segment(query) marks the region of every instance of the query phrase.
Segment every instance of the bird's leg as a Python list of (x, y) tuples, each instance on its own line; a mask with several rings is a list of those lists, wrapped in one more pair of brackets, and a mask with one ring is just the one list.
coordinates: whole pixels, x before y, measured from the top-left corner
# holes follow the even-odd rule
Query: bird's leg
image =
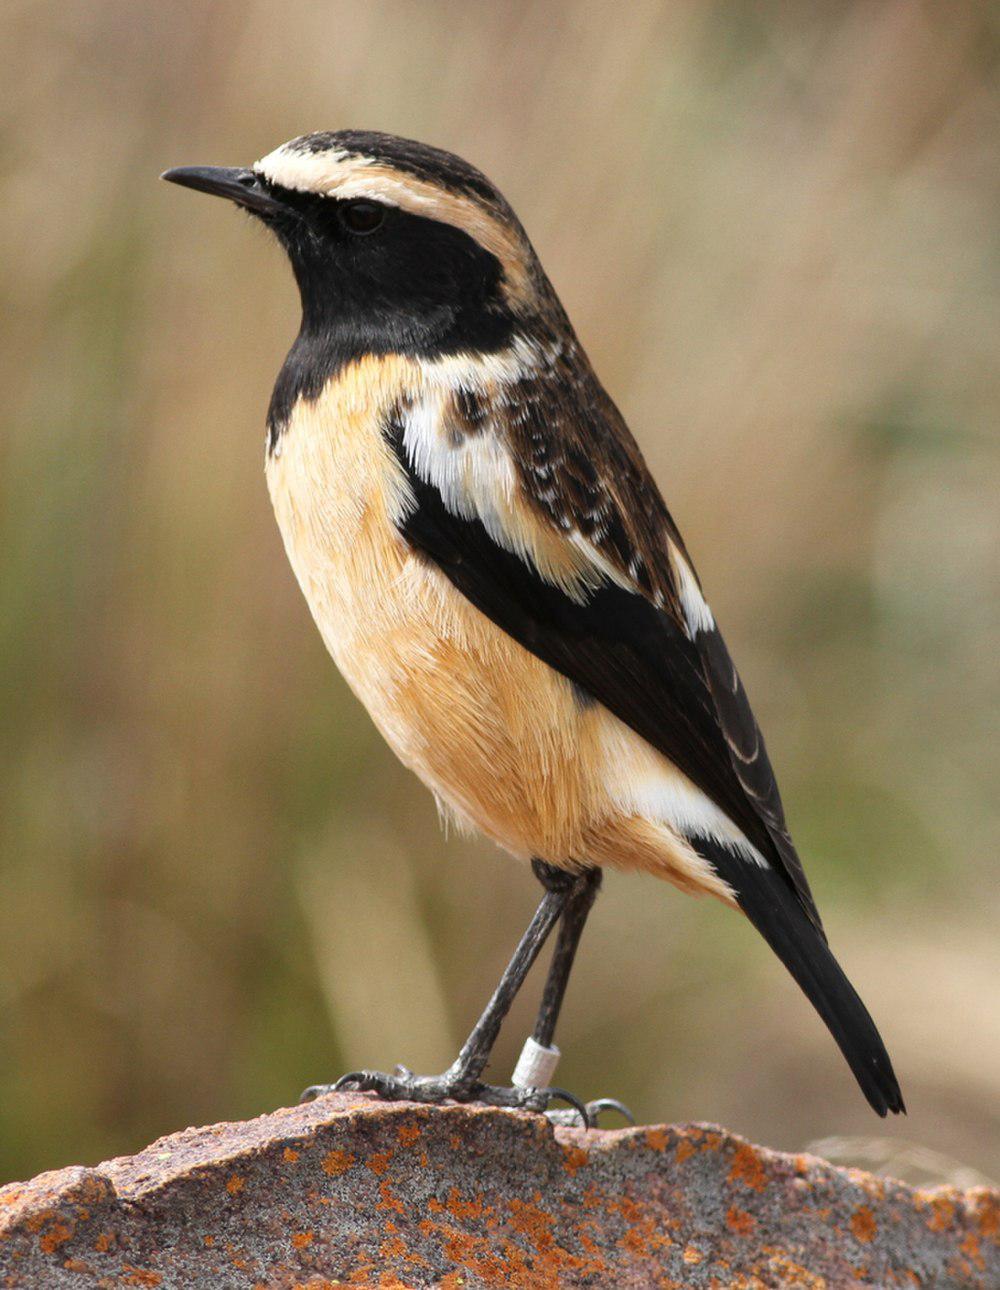
[(532, 1037), (539, 1046), (545, 1048), (551, 1047), (561, 1007), (583, 929), (601, 887), (602, 871), (597, 868), (588, 868), (581, 872), (563, 912), (558, 935), (544, 989), (541, 1003)]
[[(483, 1013), (477, 1022), (448, 1073), (463, 1081), (476, 1081), (485, 1068), (502, 1023), (527, 975), (553, 928), (572, 900), (573, 886), (565, 880), (568, 876), (562, 871), (555, 871), (560, 877), (546, 885), (546, 893)], [(534, 860), (533, 867), (537, 873), (540, 862)]]
[(540, 1102), (537, 1090), (493, 1088), (479, 1081), (488, 1060), (503, 1020), (543, 945), (573, 896), (576, 882), (572, 874), (544, 865), (545, 878), (539, 871), (541, 861), (532, 864), (546, 887), (546, 892), (490, 1000), (452, 1065), (441, 1076), (417, 1076), (400, 1066), (394, 1075), (371, 1071), (358, 1071), (342, 1077), (335, 1085), (313, 1085), (302, 1094), (303, 1100), (310, 1100), (325, 1093), (340, 1089), (373, 1091), (390, 1100), (411, 1100), (437, 1103), (445, 1100), (484, 1101), (494, 1105), (523, 1106)]
[[(553, 1043), (556, 1026), (583, 929), (601, 887), (602, 871), (591, 866), (580, 871), (564, 909), (534, 1029), (523, 1049), (512, 1079), (513, 1085), (529, 1089), (538, 1085), (549, 1086), (560, 1056), (559, 1050)], [(634, 1116), (618, 1099), (602, 1098), (584, 1105), (582, 1118), (586, 1127), (593, 1127), (602, 1111), (615, 1110), (634, 1123)], [(580, 1118), (579, 1103), (573, 1098), (570, 1110), (547, 1110), (548, 1117), (557, 1123), (573, 1124)], [(535, 862), (535, 871), (542, 881), (546, 880)]]

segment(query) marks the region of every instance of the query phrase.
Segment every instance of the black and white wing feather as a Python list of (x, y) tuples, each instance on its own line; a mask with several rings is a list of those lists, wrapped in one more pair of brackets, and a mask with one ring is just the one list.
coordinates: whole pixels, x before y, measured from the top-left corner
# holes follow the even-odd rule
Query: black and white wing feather
[[(444, 573), (460, 593), (509, 635), (604, 706), (672, 761), (742, 831), (762, 862), (695, 831), (688, 840), (731, 886), (741, 907), (787, 965), (838, 1041), (869, 1101), (880, 1114), (903, 1105), (885, 1048), (864, 1006), (830, 953), (804, 871), (789, 835), (773, 770), (747, 695), (701, 591), (682, 541), (628, 428), (578, 350), (549, 366), (498, 388), (455, 390), (433, 411), (400, 402), (386, 419), (382, 431), (407, 476), (413, 499), (399, 523), (404, 538)], [(502, 509), (474, 489), (459, 490), (439, 454), (468, 448), (469, 438), (484, 437), (484, 460), (514, 476), (497, 485), (518, 495)], [(546, 543), (569, 544), (586, 569), (576, 588), (543, 570), (544, 561), (531, 555)], [(446, 447), (426, 442), (439, 433)]]
[[(605, 706), (671, 760), (737, 827), (786, 880), (812, 924), (823, 929), (800, 861), (789, 836), (773, 769), (743, 686), (700, 589), (689, 556), (632, 435), (577, 349), (572, 356), (500, 387), (488, 401), (468, 388), (454, 392), (449, 404), (429, 418), (425, 409), (397, 406), (384, 429), (409, 478), (418, 504), (405, 518), (405, 536), (440, 566), (460, 591), (499, 626)], [(498, 520), (489, 499), (455, 491), (439, 456), (473, 447), (485, 438), (493, 440), (485, 460), (511, 470), (523, 513)], [(584, 555), (586, 594), (575, 596), (530, 558), (532, 544), (522, 533), (533, 526)], [(428, 445), (426, 437), (436, 426), (441, 442)], [(424, 440), (412, 431), (422, 425)]]

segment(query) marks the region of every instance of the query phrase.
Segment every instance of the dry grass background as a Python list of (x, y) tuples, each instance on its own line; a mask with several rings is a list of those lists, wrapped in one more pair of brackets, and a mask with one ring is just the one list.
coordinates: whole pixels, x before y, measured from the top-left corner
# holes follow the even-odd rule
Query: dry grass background
[[(0, 666), (0, 1179), (125, 1151), (188, 1123), (254, 1114), (358, 1063), (441, 1068), (482, 1003), (536, 898), (531, 877), (486, 845), (441, 837), (430, 798), (393, 760), (327, 660), (283, 556), (262, 483), (262, 419), (272, 380), (297, 324), (295, 290), (278, 250), (230, 209), (156, 182), (171, 163), (246, 163), (294, 133), (353, 125), (411, 134), (467, 154), (502, 186), (522, 216), (605, 381), (628, 415), (692, 549), (758, 709), (833, 943), (886, 1032), (912, 1113), (884, 1129), (873, 1121), (827, 1034), (765, 946), (733, 915), (644, 880), (611, 877), (583, 948), (561, 1032), (563, 1082), (588, 1095), (619, 1094), (645, 1119), (713, 1118), (779, 1147), (850, 1134), (904, 1173), (914, 1155), (996, 1174), (1000, 1091), (997, 774), (1000, 262), (1000, 12), (974, 1), (510, 3), (133, 0), (6, 0), (1, 21)], [(528, 1024), (529, 1001), (501, 1042), (495, 1072), (504, 1074)]]

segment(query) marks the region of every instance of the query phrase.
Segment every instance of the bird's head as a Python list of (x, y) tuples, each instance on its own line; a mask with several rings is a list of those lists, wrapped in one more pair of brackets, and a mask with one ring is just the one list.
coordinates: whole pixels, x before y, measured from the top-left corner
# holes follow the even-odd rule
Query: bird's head
[(452, 154), (417, 142), (375, 132), (345, 131), (305, 135), (281, 146), (249, 168), (185, 167), (166, 171), (166, 180), (233, 200), (272, 229), (289, 254), (302, 297), (304, 331), (326, 335), (346, 357), (393, 352), (428, 358), (462, 352), (490, 353), (506, 348), (517, 335), (529, 335), (553, 319), (554, 297), (519, 221), (501, 194), (480, 171)]

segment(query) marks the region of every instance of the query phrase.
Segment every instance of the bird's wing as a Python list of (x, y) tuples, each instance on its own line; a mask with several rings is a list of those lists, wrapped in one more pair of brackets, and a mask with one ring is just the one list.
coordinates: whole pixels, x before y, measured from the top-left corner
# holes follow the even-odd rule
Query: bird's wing
[(409, 543), (435, 563), (466, 598), (522, 645), (593, 697), (670, 759), (723, 812), (784, 878), (813, 926), (823, 930), (804, 872), (788, 833), (775, 778), (745, 691), (702, 593), (679, 535), (638, 448), (615, 407), (583, 360), (562, 370), (527, 374), (515, 383), (484, 389), (431, 390), (393, 406), (383, 431), (407, 476), (410, 492), (398, 524)]

